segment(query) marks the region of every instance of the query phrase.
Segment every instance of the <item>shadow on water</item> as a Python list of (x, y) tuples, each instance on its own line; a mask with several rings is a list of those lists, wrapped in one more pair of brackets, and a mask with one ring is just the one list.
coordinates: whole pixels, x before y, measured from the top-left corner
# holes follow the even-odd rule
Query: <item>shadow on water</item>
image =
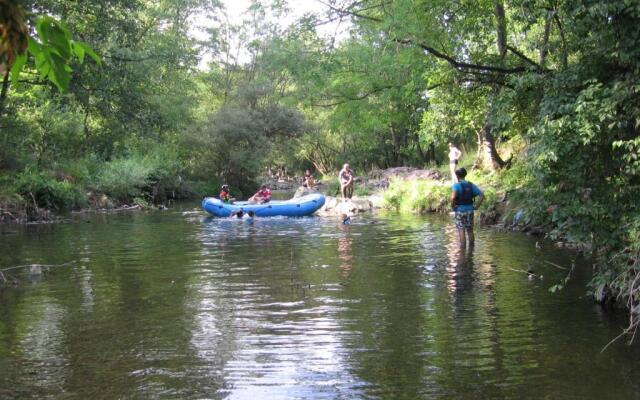
[[(38, 229), (20, 229), (0, 241), (0, 267), (32, 263), (54, 264), (77, 260), (71, 267), (43, 273), (39, 278), (0, 291), (0, 371), (0, 397), (83, 398), (94, 396), (110, 398), (458, 398), (548, 397), (553, 398), (639, 398), (640, 351), (618, 342), (601, 355), (600, 349), (619, 332), (621, 323), (602, 312), (585, 295), (589, 261), (546, 244), (539, 251), (530, 237), (478, 228), (475, 248), (460, 249), (452, 223), (447, 217), (357, 216), (348, 226), (333, 218), (258, 218), (253, 221), (207, 218), (199, 209), (190, 206), (168, 212), (84, 217), (74, 223)], [(548, 288), (562, 279), (567, 272), (551, 265), (568, 266), (574, 259), (578, 266), (574, 280), (561, 292), (550, 295)], [(523, 273), (529, 266), (535, 270), (535, 280)]]

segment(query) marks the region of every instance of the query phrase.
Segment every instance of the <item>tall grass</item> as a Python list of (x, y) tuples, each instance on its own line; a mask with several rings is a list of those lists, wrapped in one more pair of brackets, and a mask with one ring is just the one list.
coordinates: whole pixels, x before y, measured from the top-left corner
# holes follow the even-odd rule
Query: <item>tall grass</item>
[(156, 197), (163, 198), (166, 192), (173, 192), (180, 191), (183, 185), (182, 172), (184, 167), (178, 153), (170, 148), (158, 148), (144, 155), (137, 154), (127, 158), (117, 159), (105, 164), (96, 179), (96, 189), (121, 202), (127, 202), (139, 197), (143, 197), (148, 201), (155, 201)]
[(16, 193), (23, 197), (28, 204), (35, 203), (36, 207), (41, 207), (58, 211), (63, 211), (84, 206), (86, 204), (86, 200), (80, 188), (72, 182), (58, 180), (50, 174), (43, 172), (28, 170), (16, 175), (13, 189)]
[(153, 171), (153, 166), (143, 157), (137, 157), (125, 159), (116, 159), (106, 164), (100, 173), (97, 178), (96, 187), (98, 191), (103, 192), (117, 200), (123, 202), (129, 201), (136, 197), (142, 195), (143, 188), (147, 186), (150, 182), (150, 176)]
[(440, 212), (446, 209), (450, 195), (450, 189), (448, 185), (439, 181), (415, 179), (413, 180), (405, 180), (395, 179), (390, 182), (389, 188), (383, 194), (383, 207), (401, 212), (417, 213), (430, 212)]
[[(420, 179), (405, 180), (395, 179), (390, 182), (390, 186), (383, 194), (383, 207), (389, 209), (405, 213), (445, 212), (450, 210), (451, 188), (452, 184), (448, 181), (440, 181)], [(479, 209), (482, 211), (494, 204), (497, 198), (497, 192), (494, 185), (495, 178), (493, 174), (483, 175), (479, 173), (470, 173), (467, 180), (479, 186), (483, 192), (485, 199)]]

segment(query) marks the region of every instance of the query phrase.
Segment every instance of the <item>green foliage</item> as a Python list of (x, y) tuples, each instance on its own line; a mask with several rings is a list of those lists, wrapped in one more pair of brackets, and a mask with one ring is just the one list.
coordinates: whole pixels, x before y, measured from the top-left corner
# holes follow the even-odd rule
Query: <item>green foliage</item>
[[(327, 195), (332, 196), (339, 196), (341, 192), (340, 193), (341, 186), (336, 173), (331, 175), (324, 175), (321, 180), (322, 184), (324, 185), (323, 190)], [(355, 193), (355, 187), (354, 190)]]
[(373, 190), (369, 187), (365, 185), (355, 184), (354, 191), (354, 195), (357, 196), (368, 196), (372, 194)]
[(170, 148), (157, 148), (145, 155), (137, 155), (127, 158), (116, 159), (105, 164), (97, 176), (96, 189), (122, 202), (129, 202), (138, 197), (145, 197), (150, 201), (155, 201), (159, 197), (164, 197), (166, 191), (178, 191), (182, 189), (182, 180), (181, 175), (183, 167), (176, 151)]
[[(70, 65), (71, 60), (75, 59), (80, 63), (84, 62), (85, 55), (89, 55), (97, 64), (101, 64), (101, 60), (89, 45), (82, 42), (74, 41), (71, 37), (71, 33), (63, 23), (49, 16), (38, 17), (35, 26), (37, 34), (36, 38), (29, 38), (28, 45), (28, 52), (34, 57), (35, 65), (41, 79), (47, 78), (51, 82), (60, 90), (64, 91), (69, 87), (72, 69)], [(21, 54), (16, 59), (11, 71), (11, 78), (14, 82), (18, 80), (21, 71), (27, 60), (27, 54)]]
[(153, 170), (151, 165), (143, 158), (117, 159), (106, 164), (104, 168), (98, 176), (96, 184), (98, 190), (107, 194), (120, 201), (125, 202), (129, 201), (135, 197), (140, 196), (144, 187), (148, 185), (150, 181), (150, 176)]
[(450, 208), (450, 204), (451, 190), (450, 185), (438, 181), (426, 180), (391, 180), (389, 188), (383, 193), (383, 207), (402, 212), (442, 212)]
[(251, 94), (245, 92), (236, 104), (227, 104), (219, 109), (193, 134), (185, 138), (184, 144), (191, 149), (191, 154), (195, 157), (193, 161), (196, 169), (194, 173), (200, 173), (203, 179), (215, 178), (225, 182), (245, 193), (252, 192), (255, 188), (255, 181), (267, 165), (272, 165), (273, 159), (269, 159), (269, 154), (274, 152), (274, 144), (293, 139), (305, 129), (304, 120), (301, 114), (295, 110), (284, 106), (269, 105), (264, 107), (252, 106), (262, 96), (255, 92)]
[(14, 185), (15, 192), (21, 195), (28, 203), (33, 202), (39, 207), (61, 211), (65, 211), (85, 205), (84, 199), (82, 194), (72, 182), (64, 181), (60, 181), (52, 177), (47, 174), (33, 171), (25, 171), (17, 176)]

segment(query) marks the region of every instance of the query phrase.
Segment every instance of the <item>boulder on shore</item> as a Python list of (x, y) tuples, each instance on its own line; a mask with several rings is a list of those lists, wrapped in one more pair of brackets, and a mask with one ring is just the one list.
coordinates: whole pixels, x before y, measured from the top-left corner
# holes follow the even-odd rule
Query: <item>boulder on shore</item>
[(335, 215), (346, 214), (350, 215), (361, 212), (371, 211), (373, 208), (373, 204), (369, 199), (363, 198), (355, 198), (343, 200), (330, 196), (325, 196), (325, 205), (317, 212), (321, 215)]
[(296, 198), (301, 197), (306, 195), (318, 193), (318, 191), (312, 188), (309, 188), (301, 186), (294, 192), (293, 198)]

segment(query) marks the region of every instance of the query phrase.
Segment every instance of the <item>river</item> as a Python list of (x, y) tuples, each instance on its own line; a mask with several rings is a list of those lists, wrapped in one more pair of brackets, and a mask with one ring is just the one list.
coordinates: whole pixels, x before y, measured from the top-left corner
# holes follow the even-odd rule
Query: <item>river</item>
[[(46, 399), (129, 398), (204, 399), (292, 399), (573, 398), (579, 399), (640, 398), (640, 345), (627, 346), (623, 339), (600, 352), (622, 330), (625, 316), (608, 313), (592, 302), (585, 289), (590, 267), (588, 260), (545, 241), (537, 250), (535, 238), (478, 227), (475, 249), (459, 252), (449, 217), (384, 215), (357, 217), (348, 227), (329, 217), (256, 219), (254, 223), (209, 218), (192, 203), (164, 212), (140, 212), (116, 215), (79, 215), (70, 223), (20, 227), (0, 226), (0, 269), (23, 264), (66, 264), (54, 268), (8, 270), (20, 283), (0, 288), (0, 399), (31, 398)], [(565, 289), (550, 294), (549, 288), (562, 281), (573, 261), (577, 265)], [(530, 264), (537, 277), (531, 279), (524, 272)]]

